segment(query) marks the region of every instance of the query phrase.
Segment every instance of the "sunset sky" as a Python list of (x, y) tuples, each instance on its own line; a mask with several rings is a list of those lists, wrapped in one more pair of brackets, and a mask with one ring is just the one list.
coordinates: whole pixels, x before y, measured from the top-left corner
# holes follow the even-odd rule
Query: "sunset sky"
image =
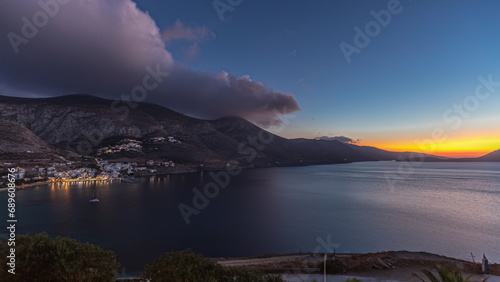
[[(359, 144), (397, 151), (413, 151), (460, 157), (479, 156), (500, 148), (500, 5), (499, 1), (433, 1), (429, 0), (381, 1), (295, 1), (233, 0), (207, 1), (189, 0), (167, 1), (144, 0), (88, 1), (52, 2), (61, 3), (35, 35), (20, 44), (11, 34), (23, 36), (23, 16), (33, 22), (33, 14), (44, 9), (35, 1), (9, 1), (0, 12), (0, 31), (3, 35), (0, 44), (0, 93), (11, 96), (44, 97), (75, 93), (86, 93), (117, 100), (141, 81), (147, 66), (157, 67), (170, 73), (165, 82), (149, 93), (145, 101), (154, 102), (195, 117), (214, 118), (226, 115), (240, 115), (264, 127), (272, 125), (276, 110), (286, 113), (283, 130), (275, 133), (288, 138), (304, 137), (308, 138), (346, 136)], [(345, 46), (350, 46), (352, 52), (346, 57)]]

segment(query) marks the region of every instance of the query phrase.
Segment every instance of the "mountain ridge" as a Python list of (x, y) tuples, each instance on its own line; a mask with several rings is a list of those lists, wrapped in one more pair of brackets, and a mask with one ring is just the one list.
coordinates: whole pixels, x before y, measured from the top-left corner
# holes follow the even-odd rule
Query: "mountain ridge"
[[(411, 152), (393, 152), (371, 147), (345, 143), (335, 140), (319, 140), (300, 138), (288, 139), (269, 132), (240, 117), (223, 117), (212, 120), (205, 120), (187, 116), (164, 107), (150, 103), (134, 102), (135, 107), (124, 108), (120, 111), (113, 107), (113, 101), (86, 94), (74, 94), (48, 98), (23, 98), (0, 95), (0, 120), (7, 124), (16, 124), (29, 131), (40, 140), (29, 137), (33, 142), (44, 143), (42, 147), (51, 147), (48, 152), (55, 154), (64, 150), (84, 155), (95, 155), (98, 148), (105, 146), (124, 138), (134, 138), (146, 142), (143, 152), (135, 157), (150, 159), (173, 159), (180, 163), (199, 164), (208, 167), (215, 163), (221, 165), (233, 160), (238, 161), (244, 167), (261, 167), (281, 165), (302, 165), (353, 162), (358, 161), (405, 160), (417, 156), (440, 161), (449, 160), (443, 157)], [(178, 144), (148, 144), (149, 138), (169, 136), (181, 140)], [(486, 162), (497, 158), (497, 154), (483, 158)], [(0, 138), (0, 148), (8, 143)]]

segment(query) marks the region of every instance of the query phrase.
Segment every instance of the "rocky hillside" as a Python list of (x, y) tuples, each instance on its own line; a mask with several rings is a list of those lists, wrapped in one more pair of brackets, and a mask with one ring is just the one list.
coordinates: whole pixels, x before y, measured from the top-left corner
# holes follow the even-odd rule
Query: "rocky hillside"
[[(202, 120), (186, 116), (157, 105), (146, 103), (134, 103), (127, 107), (125, 102), (118, 103), (88, 95), (69, 95), (60, 97), (35, 99), (0, 96), (0, 120), (3, 125), (12, 128), (7, 132), (17, 132), (17, 139), (4, 136), (0, 138), (0, 146), (4, 152), (17, 152), (32, 151), (48, 153), (54, 153), (56, 147), (60, 150), (75, 152), (82, 155), (96, 155), (98, 149), (106, 146), (115, 145), (125, 138), (131, 138), (143, 142), (144, 148), (139, 152), (106, 156), (116, 158), (169, 159), (177, 162), (203, 165), (224, 164), (231, 160), (237, 161), (243, 166), (303, 165), (311, 164), (382, 160), (391, 160), (408, 157), (409, 153), (390, 152), (371, 147), (363, 147), (336, 141), (301, 139), (286, 139), (266, 131), (239, 117), (228, 117), (215, 120)], [(149, 141), (154, 137), (173, 137), (180, 142), (155, 143)]]
[(500, 162), (500, 149), (495, 151), (478, 158), (476, 159), (479, 161), (496, 162)]
[(51, 159), (63, 153), (48, 144), (24, 126), (4, 120), (0, 120), (0, 132), (3, 132), (0, 136), (0, 155), (5, 159), (17, 158), (30, 159), (32, 158), (37, 159)]

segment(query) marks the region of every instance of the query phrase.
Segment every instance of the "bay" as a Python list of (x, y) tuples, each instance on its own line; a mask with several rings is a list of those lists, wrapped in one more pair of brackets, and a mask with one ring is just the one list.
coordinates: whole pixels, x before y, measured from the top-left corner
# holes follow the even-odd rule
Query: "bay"
[[(190, 215), (188, 225), (178, 207), (182, 203), (193, 208), (194, 188), (202, 191), (207, 184), (214, 183), (213, 174), (208, 172), (145, 178), (141, 183), (108, 183), (92, 182), (68, 184), (59, 184), (17, 190), (17, 234), (45, 232), (52, 236), (61, 235), (96, 244), (116, 252), (125, 272), (131, 273), (141, 271), (143, 266), (169, 251), (189, 248), (208, 257), (233, 257), (262, 255), (270, 253), (315, 252), (368, 252), (396, 250), (426, 251), (468, 260), (471, 252), (479, 259), (484, 252), (492, 262), (500, 262), (500, 163), (424, 163), (410, 167), (398, 162), (359, 162), (361, 163), (257, 169), (246, 170), (230, 178), (227, 186), (205, 201), (198, 200), (197, 214)], [(88, 203), (95, 188), (100, 202), (96, 204)], [(0, 201), (7, 203), (7, 193), (1, 192)], [(1, 210), (2, 218), (7, 218), (6, 210)], [(8, 234), (3, 229), (1, 237)]]

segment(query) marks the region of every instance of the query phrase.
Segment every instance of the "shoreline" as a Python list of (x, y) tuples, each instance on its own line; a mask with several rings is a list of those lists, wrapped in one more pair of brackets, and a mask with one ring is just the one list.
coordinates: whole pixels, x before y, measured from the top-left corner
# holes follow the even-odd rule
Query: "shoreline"
[[(165, 173), (143, 173), (139, 175), (123, 176), (125, 177), (103, 179), (99, 178), (72, 179), (62, 180), (50, 180), (42, 182), (31, 183), (23, 185), (16, 185), (15, 189), (22, 189), (47, 185), (63, 183), (85, 182), (89, 181), (94, 182), (124, 182), (128, 183), (125, 179), (137, 179), (149, 177), (162, 177), (172, 175), (177, 175), (198, 173), (213, 172), (225, 171), (228, 169), (219, 166), (215, 166), (211, 168), (206, 167), (202, 169), (196, 169), (190, 166), (188, 170), (186, 167), (181, 167), (179, 170)], [(240, 166), (240, 170), (263, 169), (267, 168), (286, 167), (297, 167), (302, 166), (323, 165), (346, 164), (344, 163), (332, 163), (324, 164), (307, 164), (295, 165), (273, 166), (252, 166), (248, 167), (244, 166)], [(7, 191), (8, 187), (0, 188), (0, 192)]]
[[(475, 262), (450, 256), (424, 251), (393, 250), (395, 251), (380, 251), (370, 252), (352, 253), (324, 253), (302, 252), (275, 254), (270, 254), (242, 257), (214, 257), (208, 258), (220, 262), (226, 262), (245, 261), (250, 262), (254, 260), (261, 260), (293, 257), (314, 256), (319, 256), (322, 258), (326, 254), (330, 257), (353, 257), (362, 258), (372, 256), (394, 256), (400, 258), (424, 259), (428, 259), (438, 261), (446, 261), (451, 260), (459, 262), (474, 264), (480, 264), (480, 262)], [(489, 261), (489, 265), (500, 265), (500, 261), (496, 262)]]
[[(42, 182), (33, 183), (22, 185), (16, 185), (15, 189), (22, 189), (60, 183), (87, 182), (87, 181), (96, 182), (127, 182), (122, 179), (133, 179), (149, 177), (153, 176), (160, 177), (172, 175), (189, 174), (195, 173), (214, 172), (225, 171), (228, 169), (217, 166), (211, 168), (197, 169), (190, 167), (190, 169), (182, 168), (177, 171), (174, 171), (166, 173), (146, 173), (139, 175), (134, 175), (116, 178), (103, 179), (99, 178), (76, 179), (58, 180), (50, 180)], [(364, 161), (346, 162), (324, 163), (309, 163), (286, 165), (260, 166), (240, 166), (239, 168), (242, 170), (264, 169), (271, 168), (279, 168), (311, 166), (333, 165), (342, 164), (347, 164), (369, 162), (395, 162), (388, 160), (379, 160), (375, 161)], [(491, 163), (493, 162), (481, 161), (476, 161), (472, 162), (466, 162), (469, 163)], [(8, 187), (0, 188), (0, 192), (7, 191)], [(455, 163), (465, 163), (459, 161)]]
[[(91, 182), (117, 182), (134, 183), (135, 181), (131, 182), (126, 180), (137, 180), (141, 178), (151, 177), (154, 176), (159, 177), (173, 175), (195, 173), (206, 172), (202, 170), (196, 171), (192, 171), (181, 170), (167, 173), (146, 173), (139, 175), (134, 175), (115, 178), (109, 178), (105, 179), (101, 178), (85, 178), (77, 179), (55, 180), (48, 180), (43, 182), (39, 182), (20, 185), (16, 184), (15, 189), (22, 189), (47, 185), (65, 183)], [(6, 191), (10, 188), (5, 187), (4, 188), (0, 188), (0, 192)], [(209, 171), (220, 171), (218, 170), (206, 170)]]
[[(370, 253), (327, 253), (328, 261), (332, 262), (327, 265), (327, 274), (335, 276), (346, 275), (356, 277), (362, 277), (386, 280), (412, 281), (412, 273), (421, 273), (421, 269), (435, 270), (436, 265), (445, 265), (458, 269), (465, 274), (473, 274), (475, 278), (490, 277), (496, 279), (488, 281), (500, 281), (500, 263), (489, 262), (489, 275), (482, 274), (481, 262), (474, 262), (432, 253), (400, 250), (402, 251), (389, 251)], [(290, 254), (272, 254), (263, 256), (236, 258), (210, 258), (218, 263), (226, 267), (234, 266), (257, 270), (267, 273), (285, 274), (289, 276), (323, 274), (324, 253), (294, 253)]]
[[(275, 264), (275, 262), (260, 263), (255, 263), (255, 260), (271, 258), (281, 258), (293, 255), (314, 260), (321, 259), (322, 254), (320, 255), (316, 254), (314, 258), (312, 253), (296, 253), (294, 254), (271, 254), (252, 257), (230, 258), (210, 258), (226, 264), (231, 261), (239, 261), (244, 266), (248, 266), (253, 264), (265, 271), (281, 271), (284, 269), (289, 268), (290, 271), (298, 269), (304, 269), (306, 268), (300, 265), (300, 259), (298, 262), (291, 260), (284, 264), (286, 265)], [(411, 267), (423, 265), (427, 268), (429, 265), (434, 264), (438, 261), (445, 260), (456, 262), (460, 264), (470, 265), (472, 262), (461, 259), (457, 259), (452, 257), (448, 257), (441, 255), (435, 255), (431, 253), (419, 252), (414, 252), (398, 251), (396, 252), (384, 252), (385, 255), (390, 256), (396, 253), (408, 253), (421, 254), (423, 258), (413, 258), (413, 262), (408, 258), (404, 258), (409, 261), (407, 267)], [(99, 181), (104, 184), (112, 182), (127, 180), (127, 176), (122, 178), (106, 179), (97, 178), (77, 179), (71, 179), (56, 181), (50, 181), (35, 183), (20, 186), (16, 187), (20, 189), (61, 183), (54, 187), (58, 189), (63, 185), (79, 183), (99, 183)], [(195, 176), (208, 171), (193, 171), (191, 172), (173, 172), (162, 174), (151, 174), (132, 177), (143, 181), (156, 181), (156, 179), (170, 175), (181, 175), (190, 174)], [(350, 257), (348, 258), (357, 257), (354, 261), (362, 261), (366, 255), (375, 255), (372, 253), (366, 254), (345, 254), (339, 253), (336, 257), (343, 258)], [(356, 273), (365, 271), (369, 271), (364, 267), (374, 267), (370, 266), (372, 262), (364, 262), (360, 264), (361, 269), (353, 270)], [(383, 264), (377, 264), (374, 270), (379, 271), (384, 267)], [(498, 266), (499, 262), (494, 263), (490, 261), (491, 264)], [(406, 267), (402, 263), (398, 269)], [(297, 263), (299, 267), (290, 267)], [(0, 189), (0, 191), (8, 189), (6, 188)], [(351, 262), (351, 264), (357, 264), (357, 262)], [(430, 255), (434, 257), (426, 258)], [(137, 188), (141, 185), (138, 185), (134, 188)], [(391, 269), (385, 269), (389, 271)]]
[[(22, 185), (16, 185), (15, 187), (16, 191), (18, 189), (22, 189), (41, 186), (49, 185), (54, 184), (68, 183), (79, 182), (120, 182), (124, 181), (120, 178), (112, 179), (106, 179), (90, 178), (88, 179), (72, 179), (68, 180), (52, 181), (39, 182)], [(6, 187), (8, 188), (0, 188), (0, 192), (5, 191), (6, 191), (10, 188)]]
[[(473, 279), (480, 279), (489, 277), (488, 281), (500, 281), (500, 263), (489, 263), (489, 274), (483, 274), (481, 270), (481, 263), (469, 261), (432, 253), (400, 250), (401, 251), (391, 251), (368, 253), (327, 253), (328, 261), (334, 261), (338, 263), (327, 265), (327, 276), (334, 281), (343, 281), (348, 278), (369, 279), (366, 281), (417, 281), (412, 273), (422, 274), (421, 269), (427, 269), (434, 272), (436, 265), (446, 265), (460, 270), (467, 277), (470, 273)], [(216, 258), (206, 257), (206, 259), (213, 261), (225, 267), (241, 267), (246, 269), (257, 270), (265, 273), (282, 275), (285, 281), (314, 281), (310, 279), (323, 279), (323, 273), (324, 253), (290, 253), (286, 254), (271, 254), (249, 257), (223, 257)], [(118, 275), (116, 280), (133, 280), (142, 278), (139, 270), (128, 275)], [(334, 277), (342, 278), (342, 280), (335, 280)]]

